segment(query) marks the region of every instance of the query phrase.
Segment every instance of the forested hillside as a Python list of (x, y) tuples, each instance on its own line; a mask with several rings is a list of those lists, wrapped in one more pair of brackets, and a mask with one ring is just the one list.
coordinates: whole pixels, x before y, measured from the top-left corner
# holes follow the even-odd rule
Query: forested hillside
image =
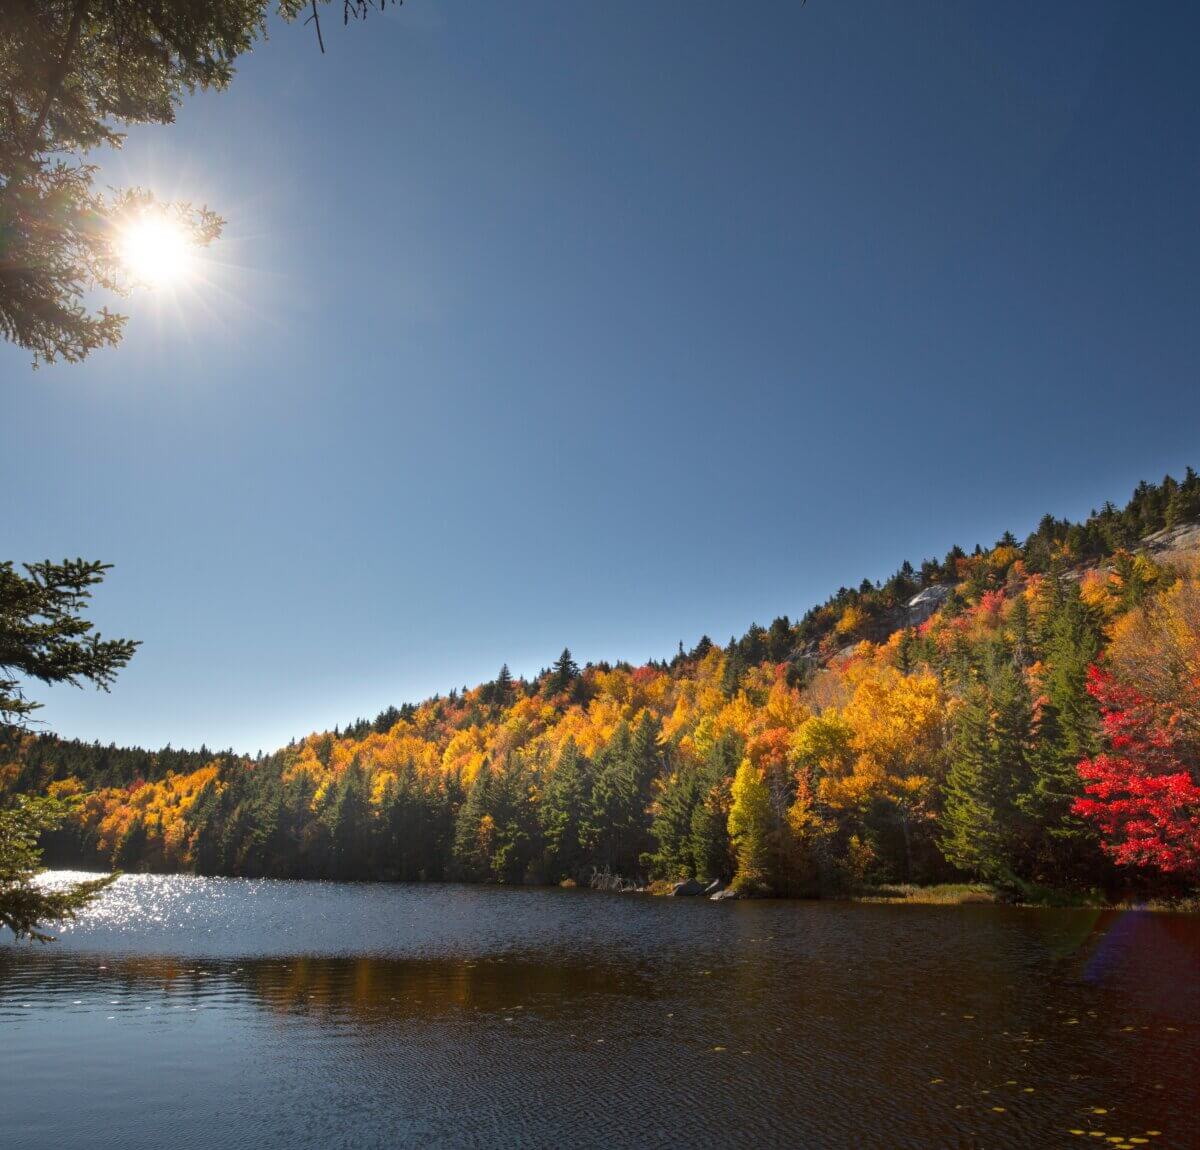
[(568, 651), (534, 680), (516, 679), (503, 667), (495, 680), (310, 736), (266, 757), (107, 748), (12, 731), (0, 751), (0, 789), (80, 795), (79, 820), (46, 843), (50, 862), (237, 875), (402, 880), (449, 878), (510, 883), (588, 881), (596, 872), (636, 880), (722, 877), (744, 894), (836, 893), (886, 883), (978, 879), (1027, 897), (1048, 889), (1175, 895), (1200, 878), (1200, 481), (1190, 468), (1183, 480), (1141, 484), (1123, 509), (1108, 505), (1081, 524), (1046, 517), (1023, 542), (1008, 533), (992, 545), (903, 566), (887, 581), (842, 590), (795, 623), (783, 616), (721, 646), (707, 638), (659, 663), (577, 666)]

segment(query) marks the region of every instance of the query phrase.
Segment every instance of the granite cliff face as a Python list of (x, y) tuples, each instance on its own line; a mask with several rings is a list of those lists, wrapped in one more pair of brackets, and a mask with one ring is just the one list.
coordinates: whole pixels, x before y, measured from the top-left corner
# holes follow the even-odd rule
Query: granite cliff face
[(1161, 560), (1200, 554), (1200, 521), (1178, 525), (1146, 536), (1143, 542), (1142, 549), (1156, 559)]

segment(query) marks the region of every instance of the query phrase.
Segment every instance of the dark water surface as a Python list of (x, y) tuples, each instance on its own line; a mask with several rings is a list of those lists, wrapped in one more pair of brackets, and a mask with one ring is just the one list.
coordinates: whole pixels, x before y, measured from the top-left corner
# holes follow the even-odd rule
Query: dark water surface
[(1155, 914), (810, 903), (725, 903), (560, 891), (441, 886), (375, 886), (128, 876), (50, 947), (0, 942), (0, 1147), (23, 1148), (143, 1148), (481, 1146), (1013, 1147), (1062, 1145), (1200, 1147), (1200, 920)]

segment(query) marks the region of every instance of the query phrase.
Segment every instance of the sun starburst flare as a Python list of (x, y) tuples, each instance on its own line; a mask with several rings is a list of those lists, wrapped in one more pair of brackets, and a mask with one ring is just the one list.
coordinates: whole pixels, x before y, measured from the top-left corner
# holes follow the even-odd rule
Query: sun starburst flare
[(178, 285), (189, 279), (195, 268), (197, 245), (188, 228), (165, 211), (147, 210), (132, 217), (120, 227), (116, 245), (117, 255), (126, 274), (138, 284), (158, 288)]

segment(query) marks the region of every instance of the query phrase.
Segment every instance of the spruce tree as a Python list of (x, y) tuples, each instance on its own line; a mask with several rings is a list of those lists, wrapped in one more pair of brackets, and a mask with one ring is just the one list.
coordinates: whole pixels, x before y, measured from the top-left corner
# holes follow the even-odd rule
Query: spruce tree
[(489, 872), (491, 862), (490, 853), (485, 853), (481, 840), (481, 828), (483, 819), (489, 815), (492, 772), (489, 762), (485, 760), (476, 775), (456, 817), (453, 849), (455, 861), (467, 878), (481, 879)]
[[(21, 680), (78, 685), (87, 682), (106, 691), (137, 649), (135, 640), (103, 640), (84, 615), (93, 588), (103, 580), (108, 565), (78, 559), (25, 565), (25, 575), (18, 573), (11, 562), (0, 562), (0, 731), (18, 729), (40, 705), (25, 696)], [(77, 883), (57, 892), (44, 891), (34, 880), (41, 863), (40, 836), (65, 822), (74, 809), (66, 800), (27, 797), (0, 813), (0, 925), (8, 926), (17, 936), (49, 941), (41, 924), (71, 918), (117, 876)]]
[(735, 696), (740, 689), (742, 680), (748, 668), (747, 662), (736, 640), (732, 638), (727, 648), (722, 683), (722, 688), (726, 696), (731, 698)]
[(551, 672), (546, 684), (544, 693), (548, 696), (556, 695), (568, 689), (579, 678), (579, 669), (572, 656), (569, 648), (565, 648), (553, 665)]
[(948, 862), (966, 873), (995, 882), (1007, 874), (1004, 844), (1004, 832), (999, 813), (1002, 787), (993, 750), (989, 699), (985, 688), (977, 684), (967, 691), (956, 719), (950, 752), (950, 765), (945, 784), (940, 847)]
[(702, 881), (731, 877), (731, 850), (727, 809), (730, 784), (742, 759), (743, 741), (735, 732), (726, 732), (710, 749), (699, 771), (699, 796), (691, 815), (690, 845), (695, 876)]
[(1098, 734), (1098, 720), (1095, 705), (1086, 688), (1088, 668), (1100, 654), (1100, 631), (1082, 599), (1079, 588), (1053, 570), (1042, 593), (1043, 616), (1041, 630), (1042, 660), (1045, 668), (1032, 748), (1028, 785), (1018, 799), (1020, 808), (1038, 832), (1034, 846), (1033, 875), (1036, 881), (1062, 887), (1075, 882), (1085, 870), (1092, 870), (1099, 857), (1093, 829), (1072, 813), (1073, 802), (1084, 793), (1076, 765), (1095, 751)]
[(1011, 638), (1014, 660), (1018, 666), (1028, 666), (1033, 662), (1034, 654), (1028, 601), (1023, 594), (1018, 594), (1013, 603), (1008, 621), (1008, 627)]
[(701, 799), (699, 781), (695, 770), (687, 770), (674, 773), (665, 780), (654, 808), (651, 833), (656, 848), (648, 860), (654, 878), (677, 879), (692, 876), (696, 869), (692, 840), (694, 811)]
[(610, 741), (597, 756), (593, 804), (594, 817), (597, 830), (597, 860), (600, 865), (626, 877), (632, 876), (638, 868), (642, 851), (639, 798), (631, 755), (632, 735), (626, 723), (620, 723)]
[(494, 698), (496, 705), (502, 707), (506, 706), (510, 699), (512, 693), (513, 679), (507, 663), (503, 663), (495, 681)]
[(331, 877), (342, 879), (360, 879), (368, 877), (368, 862), (370, 855), (372, 823), (372, 813), (367, 781), (357, 756), (346, 769), (336, 785), (335, 796), (327, 815), (330, 839)]
[(539, 814), (544, 836), (547, 875), (553, 880), (581, 877), (587, 860), (591, 826), (590, 821), (592, 796), (590, 764), (579, 752), (574, 739), (569, 737), (563, 747), (545, 788)]
[(498, 770), (494, 771), (488, 795), (488, 813), (492, 826), (492, 853), (489, 862), (491, 877), (502, 883), (520, 882), (524, 877), (534, 856), (541, 852), (541, 839), (533, 804), (530, 774), (523, 756), (513, 751)]

